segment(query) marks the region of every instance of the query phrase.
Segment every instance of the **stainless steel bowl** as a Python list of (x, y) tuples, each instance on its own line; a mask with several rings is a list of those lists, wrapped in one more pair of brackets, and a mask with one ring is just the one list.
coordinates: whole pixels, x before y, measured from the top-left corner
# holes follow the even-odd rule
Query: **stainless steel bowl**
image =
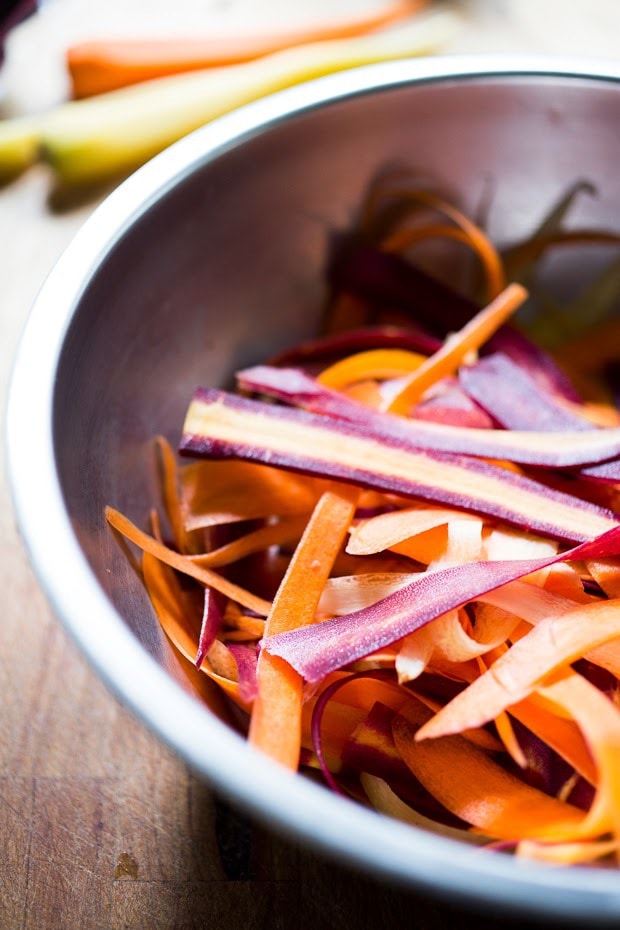
[(482, 851), (381, 818), (259, 757), (197, 697), (188, 673), (163, 636), (143, 592), (103, 521), (103, 507), (109, 503), (143, 523), (156, 491), (147, 449), (155, 432), (177, 440), (188, 399), (196, 384), (221, 384), (236, 367), (251, 364), (313, 332), (321, 305), (323, 265), (331, 232), (348, 225), (369, 179), (382, 164), (404, 161), (436, 179), (472, 210), (491, 190), (490, 231), (500, 241), (528, 232), (547, 206), (579, 178), (595, 183), (599, 195), (579, 200), (579, 218), (584, 224), (614, 226), (620, 211), (620, 69), (599, 64), (454, 58), (377, 65), (322, 79), (253, 104), (202, 129), (168, 149), (120, 186), (89, 219), (49, 276), (32, 310), (15, 363), (7, 413), (8, 463), (18, 521), (38, 577), (59, 617), (106, 682), (154, 731), (215, 786), (262, 819), (392, 883), (515, 914), (612, 923), (620, 919), (620, 872), (600, 869), (559, 869)]

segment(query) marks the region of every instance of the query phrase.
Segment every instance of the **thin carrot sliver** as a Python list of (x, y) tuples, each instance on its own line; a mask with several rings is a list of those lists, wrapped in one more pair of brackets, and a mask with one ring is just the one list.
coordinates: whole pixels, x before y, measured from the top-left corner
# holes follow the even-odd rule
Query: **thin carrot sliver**
[(454, 373), (461, 363), (471, 351), (479, 349), (490, 337), (519, 307), (527, 297), (527, 291), (520, 285), (514, 283), (509, 285), (457, 333), (447, 339), (442, 347), (406, 379), (401, 389), (386, 407), (387, 412), (406, 414), (414, 403), (420, 400), (425, 391), (440, 379)]
[(382, 248), (387, 251), (402, 252), (414, 245), (435, 238), (448, 238), (467, 245), (478, 255), (487, 278), (487, 287), (491, 296), (495, 296), (496, 290), (501, 279), (498, 269), (499, 263), (496, 255), (490, 253), (488, 240), (477, 235), (472, 237), (471, 232), (459, 227), (439, 224), (426, 226), (398, 229), (382, 242)]
[[(143, 553), (143, 563), (145, 586), (154, 609), (162, 628), (169, 639), (181, 655), (188, 661), (190, 670), (194, 663), (197, 644), (197, 637), (194, 631), (190, 628), (188, 620), (191, 615), (191, 609), (184, 601), (182, 592), (171, 578), (172, 572), (170, 568), (148, 553)], [(238, 682), (233, 678), (214, 669), (210, 662), (204, 662), (200, 671), (195, 672), (194, 681), (205, 675), (236, 704), (247, 712), (250, 707), (240, 694)]]
[(211, 570), (197, 566), (188, 557), (178, 553), (142, 531), (126, 517), (112, 507), (107, 507), (105, 511), (106, 519), (112, 527), (143, 550), (153, 555), (169, 566), (216, 590), (261, 615), (266, 616), (271, 608), (270, 602), (256, 596)]
[(454, 839), (467, 841), (476, 844), (482, 844), (486, 842), (486, 838), (474, 833), (444, 824), (439, 824), (427, 817), (417, 812), (409, 805), (403, 802), (384, 780), (367, 773), (361, 773), (360, 778), (361, 783), (375, 809), (384, 814), (403, 821), (421, 829), (425, 829), (431, 832)]
[(233, 541), (208, 552), (195, 554), (189, 557), (193, 564), (204, 568), (214, 568), (230, 564), (253, 553), (262, 551), (271, 546), (289, 543), (298, 539), (308, 521), (308, 516), (286, 518), (275, 523), (268, 524), (246, 534)]
[(524, 769), (527, 767), (527, 761), (524, 753), (516, 737), (510, 718), (506, 712), (502, 712), (496, 716), (494, 721), (498, 735), (509, 755), (517, 765)]
[[(322, 591), (347, 532), (354, 514), (358, 491), (354, 488), (328, 491), (320, 499), (296, 548), (267, 618), (264, 635), (272, 635), (314, 622)], [(301, 744), (302, 698), (302, 678), (287, 662), (262, 651), (257, 665), (258, 693), (253, 705), (248, 739), (251, 744), (286, 767), (297, 769)]]
[(597, 776), (596, 768), (580, 730), (572, 720), (553, 713), (540, 702), (535, 694), (509, 707), (509, 713), (528, 728), (570, 764), (591, 784), (595, 784)]
[(163, 436), (156, 436), (155, 441), (155, 447), (158, 455), (161, 472), (161, 486), (165, 509), (169, 520), (176, 546), (182, 552), (190, 552), (191, 548), (185, 524), (183, 503), (180, 491), (180, 480), (176, 457), (167, 439)]
[(196, 631), (190, 628), (188, 619), (191, 615), (190, 606), (179, 589), (173, 590), (170, 578), (163, 575), (163, 571), (170, 572), (171, 570), (152, 555), (145, 553), (142, 558), (146, 590), (164, 631), (179, 651), (189, 662), (193, 663), (195, 658), (197, 638)]

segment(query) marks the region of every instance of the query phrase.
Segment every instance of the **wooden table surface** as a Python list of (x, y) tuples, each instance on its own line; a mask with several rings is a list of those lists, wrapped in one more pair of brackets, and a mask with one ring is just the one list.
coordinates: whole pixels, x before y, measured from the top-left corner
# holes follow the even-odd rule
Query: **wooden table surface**
[[(456, 928), (510, 926), (508, 919), (465, 912), (449, 901), (436, 901), (387, 887), (353, 873), (247, 819), (221, 801), (110, 695), (77, 651), (46, 604), (29, 567), (14, 524), (4, 472), (0, 476), (0, 527), (2, 612), (0, 634), (0, 929), (7, 930), (177, 930), (184, 928), (332, 928), (367, 927)], [(248, 22), (251, 16), (329, 15), (330, 4), (268, 2), (139, 3), (135, 0), (94, 5), (80, 0), (54, 0), (13, 35), (4, 72), (4, 115), (29, 111), (52, 104), (65, 92), (58, 54), (68, 39), (125, 26), (164, 23), (173, 6), (177, 25), (203, 17), (205, 24)], [(30, 305), (51, 266), (99, 200), (52, 205), (49, 198), (50, 177), (37, 168), (0, 190), (0, 386), (3, 408), (13, 353)], [(526, 51), (611, 56), (616, 53), (620, 22), (620, 2), (562, 2), (551, 0), (473, 0), (456, 5), (464, 15), (462, 32), (446, 51)]]

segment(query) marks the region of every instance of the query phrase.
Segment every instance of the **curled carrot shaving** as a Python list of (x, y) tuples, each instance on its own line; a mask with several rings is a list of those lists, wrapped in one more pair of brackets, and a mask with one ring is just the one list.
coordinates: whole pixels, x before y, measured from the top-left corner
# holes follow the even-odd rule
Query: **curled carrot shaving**
[[(376, 193), (375, 198), (387, 197), (403, 206), (424, 207), (432, 209), (449, 218), (461, 232), (470, 245), (477, 251), (484, 265), (488, 281), (489, 298), (493, 299), (506, 287), (505, 274), (502, 260), (497, 249), (481, 228), (456, 206), (435, 193), (427, 190), (406, 188), (395, 185), (383, 188), (379, 187)], [(384, 248), (393, 250), (408, 238), (407, 232), (402, 234), (394, 230), (383, 241)], [(367, 211), (371, 216), (376, 206), (372, 198), (368, 198)]]
[(425, 242), (431, 239), (451, 239), (470, 247), (478, 256), (487, 277), (487, 288), (491, 297), (495, 296), (501, 279), (498, 272), (498, 258), (485, 236), (479, 235), (472, 235), (471, 229), (465, 229), (454, 226), (436, 224), (434, 225), (397, 229), (381, 243), (384, 251), (401, 253), (417, 243)]
[(419, 724), (429, 715), (415, 706), (412, 701), (396, 719), (393, 726), (395, 742), (403, 759), (416, 775), (449, 810), (487, 835), (502, 839), (531, 838), (561, 841), (578, 835), (584, 816), (581, 811), (525, 784), (497, 764), (482, 750), (460, 736), (451, 736), (439, 741), (416, 741)]
[(418, 732), (417, 739), (441, 736), (483, 724), (526, 696), (549, 675), (595, 647), (620, 636), (620, 600), (609, 600), (576, 607), (559, 616), (552, 616), (543, 621), (505, 653), (476, 681), (444, 708)]
[(599, 690), (581, 676), (569, 671), (562, 677), (545, 687), (544, 694), (568, 712), (581, 729), (591, 751), (598, 770), (597, 792), (588, 814), (584, 833), (611, 833), (616, 843), (620, 838), (620, 709)]

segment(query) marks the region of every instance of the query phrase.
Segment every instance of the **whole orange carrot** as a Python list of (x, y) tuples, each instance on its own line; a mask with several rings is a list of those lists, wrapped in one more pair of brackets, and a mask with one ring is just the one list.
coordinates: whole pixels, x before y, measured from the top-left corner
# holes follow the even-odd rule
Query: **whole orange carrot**
[(204, 68), (238, 64), (290, 47), (310, 42), (352, 37), (368, 33), (401, 20), (426, 6), (429, 0), (395, 0), (383, 8), (353, 17), (320, 23), (310, 23), (271, 33), (249, 33), (245, 35), (206, 37), (185, 37), (165, 39), (116, 39), (84, 41), (70, 46), (65, 54), (71, 83), (72, 95), (77, 100), (152, 79)]

